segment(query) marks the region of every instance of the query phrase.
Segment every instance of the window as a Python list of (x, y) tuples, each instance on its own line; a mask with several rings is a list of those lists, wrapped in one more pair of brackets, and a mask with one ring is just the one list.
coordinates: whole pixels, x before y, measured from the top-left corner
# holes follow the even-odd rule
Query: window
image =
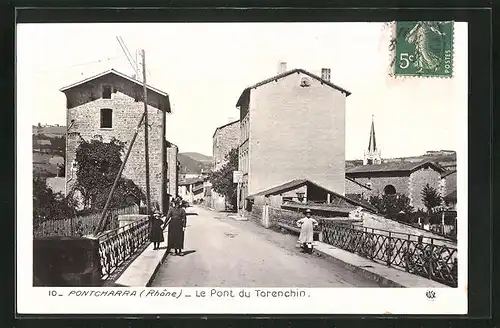
[(103, 128), (112, 128), (112, 118), (113, 114), (112, 109), (101, 109), (101, 114), (100, 127)]
[(107, 85), (103, 86), (102, 98), (105, 99), (111, 99), (111, 96), (112, 90), (110, 85)]
[(384, 189), (384, 193), (387, 195), (394, 195), (396, 194), (396, 190), (394, 186), (392, 185), (386, 185)]

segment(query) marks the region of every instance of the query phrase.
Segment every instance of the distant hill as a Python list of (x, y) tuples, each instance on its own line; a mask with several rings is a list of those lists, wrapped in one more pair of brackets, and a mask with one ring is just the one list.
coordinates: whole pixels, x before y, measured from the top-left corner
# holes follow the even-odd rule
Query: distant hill
[(208, 156), (198, 153), (191, 152), (187, 153), (178, 153), (178, 160), (180, 164), (180, 173), (195, 173), (199, 174), (202, 170), (210, 170), (212, 163), (212, 158)]
[(193, 159), (200, 162), (212, 162), (212, 156), (209, 156), (194, 152), (186, 152), (181, 154), (184, 155)]

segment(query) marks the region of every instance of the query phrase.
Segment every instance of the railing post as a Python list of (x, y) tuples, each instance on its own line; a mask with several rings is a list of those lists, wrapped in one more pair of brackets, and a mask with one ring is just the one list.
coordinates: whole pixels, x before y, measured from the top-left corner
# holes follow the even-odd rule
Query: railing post
[(409, 263), (411, 259), (410, 258), (410, 252), (411, 236), (412, 235), (408, 234), (407, 246), (405, 252), (405, 268), (406, 272), (409, 272), (410, 267), (410, 263)]
[(431, 242), (429, 255), (428, 260), (429, 261), (428, 266), (428, 271), (429, 279), (432, 280), (433, 276), (433, 267), (432, 262), (433, 258), (434, 240), (435, 239), (431, 238)]
[(392, 236), (390, 231), (389, 230), (388, 242), (386, 246), (387, 260), (386, 259), (387, 266), (390, 266), (391, 264), (391, 252)]

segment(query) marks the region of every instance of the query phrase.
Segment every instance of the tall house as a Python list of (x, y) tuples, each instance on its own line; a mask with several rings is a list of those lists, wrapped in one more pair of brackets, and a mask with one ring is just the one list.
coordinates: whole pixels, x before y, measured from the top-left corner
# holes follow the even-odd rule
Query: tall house
[[(128, 147), (135, 130), (144, 112), (144, 95), (142, 83), (113, 69), (60, 89), (67, 98), (67, 124), (68, 128), (66, 146), (66, 195), (71, 190), (75, 183), (78, 164), (75, 159), (76, 151), (82, 140), (98, 139), (108, 143), (114, 138), (126, 143), (125, 147)], [(151, 86), (147, 86), (149, 137), (149, 149), (151, 204), (157, 204), (162, 211), (166, 206), (168, 200), (167, 191), (164, 187), (166, 178), (165, 147), (165, 130), (166, 114), (171, 112), (168, 94)], [(144, 134), (142, 130), (138, 135), (124, 169), (123, 176), (130, 179), (145, 192), (145, 147)]]
[(240, 133), (240, 120), (233, 120), (228, 123), (219, 127), (214, 131), (213, 138), (213, 170), (216, 171), (223, 167), (226, 162), (226, 155), (233, 149), (239, 147)]
[(281, 63), (279, 74), (244, 89), (236, 105), (240, 112), (240, 127), (241, 133), (239, 153), (239, 169), (244, 172), (241, 199), (266, 189), (297, 179), (308, 179), (328, 189), (343, 195), (345, 186), (345, 113), (346, 99), (350, 92), (330, 82), (330, 69), (323, 69), (321, 77), (302, 69), (286, 70), (286, 63)]
[(369, 143), (367, 151), (364, 152), (364, 156), (363, 165), (377, 165), (382, 163), (381, 156), (381, 152), (377, 147), (375, 135), (374, 123), (374, 119), (372, 115), (372, 122), (370, 132)]
[(178, 147), (174, 144), (173, 144), (166, 140), (166, 163), (167, 171), (166, 169), (167, 178), (166, 191), (170, 197), (169, 201), (170, 201), (177, 196), (178, 188), (179, 176), (178, 153)]

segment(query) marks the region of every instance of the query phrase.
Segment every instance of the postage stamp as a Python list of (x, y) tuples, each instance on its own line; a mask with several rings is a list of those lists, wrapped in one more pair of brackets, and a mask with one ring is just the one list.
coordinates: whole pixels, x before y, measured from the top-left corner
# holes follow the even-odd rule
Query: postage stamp
[[(19, 314), (387, 314), (467, 314), (467, 169), (467, 138), (468, 26), (466, 22), (332, 23), (231, 23), (187, 23), (145, 24), (19, 24), (17, 28), (17, 239), (17, 307)], [(454, 78), (396, 78), (389, 73), (388, 56), (395, 52), (396, 76), (450, 77)], [(169, 39), (168, 48), (157, 41)], [(396, 46), (388, 50), (391, 38)]]
[(446, 22), (422, 21), (404, 21), (395, 23), (394, 54), (394, 76), (447, 77), (453, 77), (453, 56), (454, 52), (453, 45), (453, 31), (454, 23), (450, 21)]

